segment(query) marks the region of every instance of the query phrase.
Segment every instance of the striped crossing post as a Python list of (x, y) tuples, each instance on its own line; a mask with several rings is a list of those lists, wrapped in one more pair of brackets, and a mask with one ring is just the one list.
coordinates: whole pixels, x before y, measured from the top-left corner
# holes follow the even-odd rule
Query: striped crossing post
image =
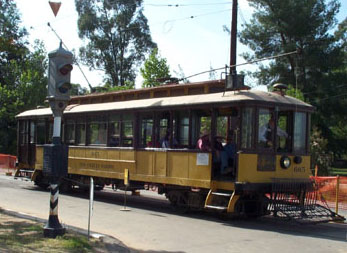
[(50, 186), (50, 209), (48, 222), (44, 228), (44, 237), (54, 238), (57, 236), (66, 234), (65, 233), (65, 228), (59, 223), (58, 214), (58, 205), (59, 189), (59, 185), (55, 183), (51, 183)]

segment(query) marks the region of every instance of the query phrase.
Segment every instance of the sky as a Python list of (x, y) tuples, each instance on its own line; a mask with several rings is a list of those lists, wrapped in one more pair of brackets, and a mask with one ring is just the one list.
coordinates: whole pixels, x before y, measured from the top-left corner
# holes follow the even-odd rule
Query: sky
[[(170, 68), (172, 76), (176, 76), (183, 71), (185, 77), (215, 68), (223, 67), (230, 62), (230, 35), (223, 30), (224, 25), (230, 29), (231, 19), (232, 0), (144, 0), (144, 14), (147, 18), (153, 41), (157, 44), (161, 57), (166, 58)], [(85, 42), (78, 37), (77, 20), (77, 14), (74, 4), (75, 0), (55, 0), (62, 3), (58, 13), (55, 17), (47, 0), (15, 0), (18, 9), (21, 14), (22, 23), (27, 29), (29, 33), (29, 41), (32, 42), (36, 39), (42, 40), (48, 52), (58, 49), (60, 41), (52, 30), (53, 28), (70, 51), (75, 50), (76, 54), (80, 46)], [(246, 0), (238, 0), (238, 31), (242, 24), (250, 20), (252, 13), (252, 9)], [(85, 66), (81, 66), (91, 86), (103, 85), (103, 72), (91, 71)], [(88, 87), (88, 83), (76, 65), (71, 73), (71, 83), (79, 83), (83, 87)], [(346, 16), (347, 0), (342, 0), (342, 6), (337, 19), (341, 20)], [(204, 74), (189, 79), (190, 82), (209, 80), (208, 74)], [(237, 49), (238, 54), (249, 51), (247, 47), (238, 42)], [(256, 66), (246, 65), (238, 68), (238, 72), (242, 70), (255, 70)], [(142, 87), (142, 79), (139, 73), (136, 82), (136, 88)], [(244, 63), (243, 57), (237, 56), (237, 63)], [(216, 75), (218, 80), (221, 76), (220, 70)], [(49, 21), (51, 28), (46, 25)], [(180, 6), (167, 6), (176, 4)], [(245, 81), (252, 82), (249, 78)]]

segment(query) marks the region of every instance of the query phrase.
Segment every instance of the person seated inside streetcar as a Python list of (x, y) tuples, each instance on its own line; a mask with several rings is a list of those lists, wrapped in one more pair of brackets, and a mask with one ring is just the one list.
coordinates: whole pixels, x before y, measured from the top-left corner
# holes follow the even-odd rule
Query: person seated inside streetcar
[[(267, 123), (260, 127), (259, 132), (259, 142), (265, 147), (272, 147), (273, 145), (273, 133), (272, 135), (275, 126), (275, 122), (273, 118), (272, 116)], [(277, 127), (277, 133), (276, 131), (277, 136), (282, 137), (288, 138), (288, 134), (278, 126)]]
[(206, 131), (205, 131), (198, 140), (196, 146), (196, 147), (202, 151), (211, 151), (211, 147), (210, 136), (209, 138), (210, 134)]

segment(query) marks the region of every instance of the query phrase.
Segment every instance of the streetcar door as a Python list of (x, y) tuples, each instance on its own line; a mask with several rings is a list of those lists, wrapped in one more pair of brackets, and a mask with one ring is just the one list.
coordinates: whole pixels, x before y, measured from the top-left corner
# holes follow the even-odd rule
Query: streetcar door
[(18, 155), (19, 163), (24, 164), (28, 164), (28, 149), (29, 125), (29, 121), (25, 120), (21, 120), (20, 122), (19, 120), (19, 127), (18, 150)]
[(35, 136), (36, 128), (35, 123), (34, 121), (26, 120), (22, 120), (24, 121), (19, 121), (19, 153), (18, 155), (19, 163), (25, 164), (26, 166), (33, 167), (35, 162)]

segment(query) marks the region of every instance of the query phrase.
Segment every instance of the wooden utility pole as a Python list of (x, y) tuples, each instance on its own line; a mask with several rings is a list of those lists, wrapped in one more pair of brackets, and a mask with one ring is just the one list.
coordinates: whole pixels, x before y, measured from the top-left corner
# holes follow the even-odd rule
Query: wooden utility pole
[(236, 74), (236, 56), (237, 38), (237, 0), (233, 0), (232, 11), (231, 30), (231, 35), (230, 54), (230, 74), (232, 75)]

